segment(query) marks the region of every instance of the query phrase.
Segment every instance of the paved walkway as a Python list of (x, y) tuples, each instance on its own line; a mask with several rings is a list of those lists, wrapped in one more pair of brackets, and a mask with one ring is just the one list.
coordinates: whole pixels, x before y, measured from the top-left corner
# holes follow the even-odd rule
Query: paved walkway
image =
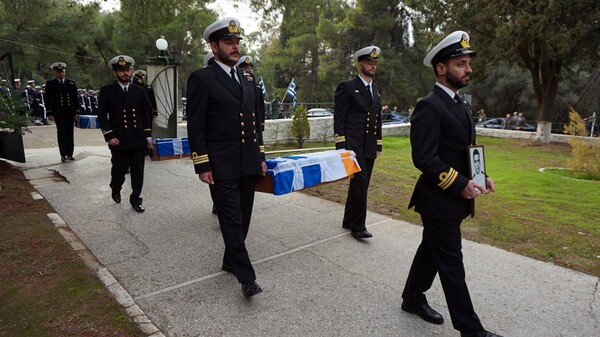
[[(428, 297), (432, 306), (440, 311), (447, 321), (442, 325), (433, 325), (400, 310), (401, 293), (413, 255), (420, 241), (421, 229), (416, 225), (369, 213), (367, 219), (374, 239), (363, 242), (356, 241), (341, 227), (342, 205), (297, 193), (278, 197), (257, 192), (253, 217), (247, 243), (263, 293), (248, 300), (241, 296), (240, 286), (232, 275), (220, 271), (223, 245), (216, 217), (212, 214), (208, 188), (197, 179), (189, 159), (147, 162), (143, 195), (146, 212), (138, 215), (127, 203), (115, 204), (109, 196), (110, 154), (98, 130), (76, 129), (76, 161), (61, 163), (55, 143), (55, 127), (39, 126), (25, 136), (27, 164), (19, 164), (30, 181), (57, 212), (56, 223), (112, 292), (149, 336), (459, 336), (452, 327), (439, 281), (435, 281)], [(468, 282), (475, 307), (485, 327), (506, 336), (600, 336), (600, 299), (597, 278), (488, 246), (464, 240), (463, 246)], [(127, 181), (123, 191), (125, 197), (131, 191)]]

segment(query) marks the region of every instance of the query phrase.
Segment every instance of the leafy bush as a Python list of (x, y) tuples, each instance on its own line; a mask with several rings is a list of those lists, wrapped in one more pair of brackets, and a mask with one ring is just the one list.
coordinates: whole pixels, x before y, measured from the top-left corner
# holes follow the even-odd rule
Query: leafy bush
[(295, 111), (294, 115), (292, 119), (292, 124), (290, 130), (291, 135), (296, 139), (299, 148), (303, 148), (303, 145), (310, 136), (310, 126), (305, 108), (301, 106), (298, 106)]
[(578, 178), (600, 180), (600, 139), (596, 138), (586, 137), (587, 133), (584, 120), (575, 110), (571, 108), (569, 115), (570, 122), (564, 126), (564, 132), (573, 136), (569, 140), (572, 150), (572, 158), (568, 160), (567, 164)]
[(27, 130), (27, 126), (29, 125), (29, 118), (27, 114), (27, 105), (26, 98), (21, 95), (18, 91), (12, 91), (5, 87), (0, 87), (0, 129), (11, 129), (17, 132), (21, 132)]

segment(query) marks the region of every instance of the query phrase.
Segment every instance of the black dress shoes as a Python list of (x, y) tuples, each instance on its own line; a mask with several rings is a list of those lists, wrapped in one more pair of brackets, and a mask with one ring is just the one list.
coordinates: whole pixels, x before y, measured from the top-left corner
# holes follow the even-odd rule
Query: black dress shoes
[(61, 162), (65, 162), (67, 159), (67, 157), (65, 156), (61, 156)]
[(351, 234), (354, 238), (361, 239), (372, 238), (373, 236), (372, 234), (365, 229), (365, 230), (357, 232), (353, 231), (352, 230)]
[(243, 296), (248, 297), (250, 297), (258, 294), (262, 292), (262, 290), (260, 286), (254, 281), (249, 281), (247, 282), (243, 282), (241, 285)]
[(120, 192), (115, 192), (114, 190), (111, 195), (112, 198), (115, 203), (121, 203), (121, 197)]
[(461, 332), (461, 337), (501, 337), (503, 336), (484, 330), (476, 333), (465, 333)]
[(74, 157), (70, 156), (66, 156), (67, 161), (68, 160), (72, 160), (71, 161), (75, 160)]
[(143, 199), (141, 198), (139, 198), (137, 202), (133, 202), (131, 203), (132, 207), (136, 212), (141, 213), (145, 211), (145, 209), (142, 204)]
[(404, 301), (401, 306), (401, 309), (407, 312), (415, 314), (419, 316), (424, 320), (431, 323), (438, 324), (442, 324), (444, 321), (443, 317), (436, 311), (430, 307), (427, 303), (419, 305), (413, 305), (408, 303)]

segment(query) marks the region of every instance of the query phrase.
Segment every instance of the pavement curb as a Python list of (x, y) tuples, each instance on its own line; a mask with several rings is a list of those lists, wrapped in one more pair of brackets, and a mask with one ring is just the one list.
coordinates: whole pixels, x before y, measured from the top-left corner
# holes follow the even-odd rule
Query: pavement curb
[(129, 317), (147, 337), (166, 337), (163, 333), (152, 321), (138, 305), (134, 299), (123, 287), (110, 272), (91, 252), (73, 231), (69, 227), (59, 214), (55, 213), (48, 213), (47, 216), (52, 221), (59, 232), (83, 261), (89, 269), (93, 271), (97, 278), (102, 282), (104, 286), (115, 300), (119, 303)]

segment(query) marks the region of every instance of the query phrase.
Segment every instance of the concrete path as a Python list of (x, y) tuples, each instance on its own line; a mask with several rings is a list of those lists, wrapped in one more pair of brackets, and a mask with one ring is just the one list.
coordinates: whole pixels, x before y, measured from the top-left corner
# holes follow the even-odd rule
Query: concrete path
[[(108, 287), (120, 289), (113, 292), (149, 336), (167, 336), (459, 336), (452, 326), (438, 279), (427, 294), (432, 306), (440, 311), (447, 321), (442, 325), (433, 325), (401, 310), (401, 293), (414, 253), (420, 241), (421, 228), (413, 224), (395, 220), (370, 212), (367, 219), (374, 238), (364, 242), (357, 241), (341, 228), (342, 205), (297, 193), (279, 196), (257, 193), (247, 245), (264, 293), (245, 300), (234, 276), (220, 271), (223, 245), (216, 217), (211, 214), (211, 202), (207, 186), (199, 182), (189, 159), (147, 162), (143, 195), (146, 212), (138, 215), (127, 203), (115, 204), (110, 197), (110, 154), (98, 130), (76, 129), (76, 161), (61, 163), (55, 139), (55, 127), (32, 127), (33, 132), (25, 136), (27, 163), (18, 165), (43, 197), (49, 202), (71, 230), (100, 262), (95, 268)], [(598, 278), (473, 242), (464, 240), (463, 247), (468, 283), (475, 308), (486, 328), (505, 336), (600, 336), (600, 302)], [(121, 194), (126, 197), (130, 192), (128, 178)]]

